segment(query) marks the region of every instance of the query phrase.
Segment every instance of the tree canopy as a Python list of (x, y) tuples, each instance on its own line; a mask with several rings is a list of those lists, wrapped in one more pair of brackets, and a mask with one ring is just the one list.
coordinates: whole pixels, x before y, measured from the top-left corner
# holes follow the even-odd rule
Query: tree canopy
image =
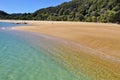
[(95, 22), (106, 22), (110, 23), (108, 22), (115, 23), (120, 23), (120, 0), (72, 0), (69, 2), (64, 2), (63, 4), (53, 7), (44, 8), (36, 11), (33, 13), (16, 14), (8, 14), (2, 11), (0, 11), (0, 19), (11, 19), (28, 20), (46, 20), (51, 21), (49, 20), (58, 21), (78, 21)]

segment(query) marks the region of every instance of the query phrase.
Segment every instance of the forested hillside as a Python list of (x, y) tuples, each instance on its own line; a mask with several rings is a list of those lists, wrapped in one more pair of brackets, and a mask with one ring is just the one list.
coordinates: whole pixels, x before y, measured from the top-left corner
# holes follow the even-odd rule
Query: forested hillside
[(5, 16), (9, 15), (5, 12), (0, 10), (0, 19), (5, 18)]
[(120, 0), (71, 0), (73, 1), (62, 3), (64, 4), (59, 5), (55, 7), (51, 7), (38, 10), (37, 11), (33, 13), (19, 14), (10, 14), (3, 17), (1, 17), (1, 11), (0, 14), (0, 18), (3, 19), (3, 18), (6, 19), (16, 19), (33, 20), (47, 20), (64, 21), (78, 21), (95, 22), (105, 22), (120, 23)]

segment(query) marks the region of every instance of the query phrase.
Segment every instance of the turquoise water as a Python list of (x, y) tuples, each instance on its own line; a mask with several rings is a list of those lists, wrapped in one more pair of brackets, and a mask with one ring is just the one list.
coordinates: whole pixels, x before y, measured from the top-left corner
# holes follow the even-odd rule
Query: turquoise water
[[(40, 43), (42, 43), (40, 47), (38, 49), (33, 46), (31, 46), (33, 45), (28, 43), (32, 40), (33, 37), (35, 41), (35, 36), (30, 34), (25, 33), (26, 35), (25, 34), (24, 36), (24, 32), (21, 32), (8, 29), (0, 29), (0, 80), (80, 80), (80, 79), (63, 66), (58, 63), (53, 59), (45, 54), (49, 52), (45, 50), (47, 49), (46, 48), (44, 44), (48, 45), (49, 46), (50, 42), (49, 44), (49, 40), (47, 40), (48, 42), (44, 42), (46, 41), (41, 37)], [(13, 25), (13, 24), (8, 23), (0, 23), (0, 26), (1, 28), (10, 26), (9, 27), (13, 26)], [(27, 42), (27, 39), (31, 39), (30, 41)], [(19, 25), (15, 25), (14, 23), (14, 27)], [(45, 47), (42, 47), (43, 46)]]
[(0, 27), (7, 27), (20, 26), (25, 24), (17, 24), (5, 22), (0, 22)]

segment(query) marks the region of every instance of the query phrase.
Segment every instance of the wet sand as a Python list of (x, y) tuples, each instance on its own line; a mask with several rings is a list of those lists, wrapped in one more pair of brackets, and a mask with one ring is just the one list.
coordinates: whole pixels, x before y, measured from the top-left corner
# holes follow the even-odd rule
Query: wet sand
[[(61, 46), (63, 44), (63, 47), (60, 47), (61, 52), (55, 52), (61, 54), (53, 54), (57, 57), (58, 61), (64, 62), (66, 66), (67, 67), (69, 68), (78, 75), (82, 74), (81, 73), (81, 71), (87, 75), (85, 76), (89, 75), (93, 77), (93, 80), (115, 80), (119, 80), (120, 78), (120, 37), (120, 25), (116, 24), (112, 24), (94, 23), (74, 22), (60, 22), (54, 21), (56, 22), (50, 21), (22, 21), (22, 22), (25, 22), (31, 25), (32, 26), (21, 26), (13, 29), (19, 30), (33, 32), (41, 34), (45, 34), (45, 35), (53, 37), (60, 38), (66, 41), (68, 41), (68, 45), (67, 46), (65, 45), (66, 43), (60, 43)], [(72, 42), (80, 46), (81, 47), (75, 46), (72, 43)], [(10, 22), (21, 22), (21, 21), (9, 21)], [(63, 55), (61, 51), (67, 52)]]
[(70, 40), (77, 43), (91, 48), (101, 52), (105, 54), (120, 58), (120, 36), (119, 38), (120, 34), (120, 25), (114, 24), (109, 24), (95, 23), (91, 23), (75, 22), (61, 22), (45, 21), (26, 21), (27, 23), (33, 25), (31, 26), (24, 26), (18, 27), (15, 29), (22, 30), (33, 32), (45, 34), (56, 37), (62, 38), (68, 40)]

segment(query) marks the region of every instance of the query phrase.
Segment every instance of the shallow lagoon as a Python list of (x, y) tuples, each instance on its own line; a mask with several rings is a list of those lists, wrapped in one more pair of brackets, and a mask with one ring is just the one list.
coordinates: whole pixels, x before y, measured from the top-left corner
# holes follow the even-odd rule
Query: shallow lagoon
[[(0, 80), (41, 80), (39, 79), (44, 80), (80, 80), (80, 78), (79, 78), (62, 65), (57, 62), (52, 58), (49, 56), (45, 54), (49, 52), (45, 49), (44, 51), (43, 49), (48, 47), (43, 45), (45, 47), (41, 48), (39, 47), (38, 49), (33, 46), (31, 45), (33, 44), (29, 44), (29, 40), (28, 43), (26, 38), (23, 32), (15, 31), (10, 29), (12, 25), (13, 26), (18, 26), (18, 25), (7, 23), (0, 23), (0, 26), (3, 27), (9, 27), (9, 29), (1, 29), (0, 32)], [(48, 42), (42, 41), (44, 42), (40, 42), (48, 45), (48, 46), (52, 43), (49, 43), (49, 39)], [(34, 39), (35, 38), (34, 35), (29, 34), (25, 33), (27, 35), (31, 36), (31, 40), (33, 36)], [(41, 36), (41, 41), (44, 40)], [(23, 36), (25, 37), (22, 37)]]

